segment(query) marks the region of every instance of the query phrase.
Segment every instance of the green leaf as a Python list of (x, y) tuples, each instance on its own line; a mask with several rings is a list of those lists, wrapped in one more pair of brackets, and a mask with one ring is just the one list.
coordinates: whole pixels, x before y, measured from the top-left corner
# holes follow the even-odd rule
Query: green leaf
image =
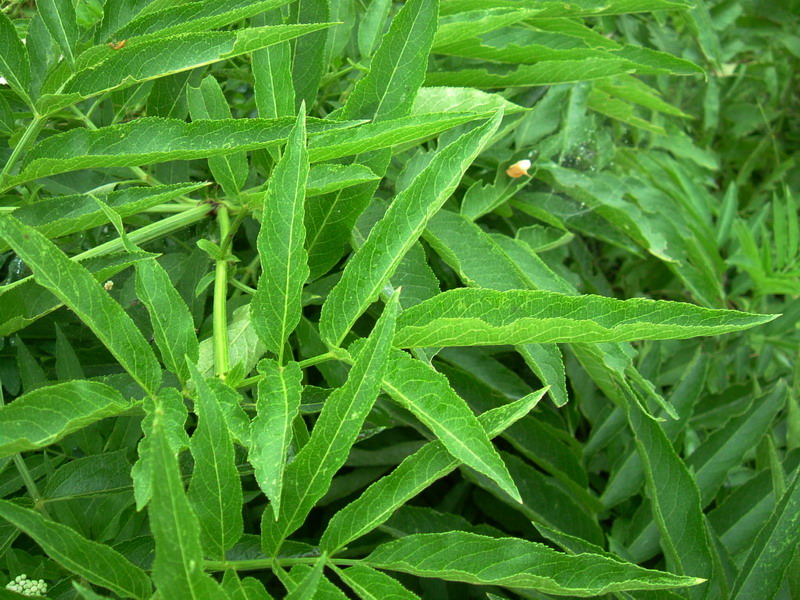
[(715, 335), (750, 328), (773, 320), (778, 315), (762, 315), (736, 311), (707, 309), (684, 303), (643, 299), (618, 300), (599, 296), (569, 296), (552, 292), (518, 290), (500, 291), (462, 288), (446, 292), (404, 311), (398, 320), (398, 333), (394, 343), (399, 348), (515, 344), (550, 342), (615, 342), (639, 339), (680, 339), (705, 335)]
[[(230, 108), (220, 85), (213, 76), (207, 76), (197, 88), (191, 86), (187, 87), (187, 94), (189, 110), (193, 121), (210, 119), (215, 120), (231, 119), (231, 113)], [(246, 153), (238, 152), (219, 156), (208, 157), (209, 167), (215, 179), (222, 187), (226, 195), (230, 197), (236, 197), (244, 184), (249, 171)]]
[(98, 46), (85, 52), (78, 58), (77, 72), (64, 82), (52, 78), (44, 83), (43, 92), (37, 103), (37, 107), (42, 114), (49, 115), (63, 107), (83, 99), (114, 90), (120, 90), (132, 85), (231, 58), (303, 35), (329, 27), (327, 23), (305, 24), (242, 29), (233, 31), (189, 33), (177, 35), (166, 39), (132, 39), (122, 48), (115, 50), (106, 45)]
[(344, 165), (334, 164), (319, 164), (310, 168), (305, 196), (316, 196), (333, 192), (349, 187), (363, 183), (373, 182), (381, 179), (367, 167), (357, 164)]
[(75, 62), (74, 48), (80, 36), (76, 15), (72, 0), (39, 0), (37, 4), (38, 12), (49, 32), (58, 45), (71, 68)]
[(307, 254), (304, 246), (305, 238), (304, 211), (305, 187), (309, 171), (308, 156), (305, 146), (305, 114), (301, 112), (291, 133), (284, 153), (272, 172), (265, 195), (257, 243), (262, 269), (256, 292), (251, 303), (251, 315), (254, 328), (267, 349), (277, 355), (279, 364), (283, 362), (284, 348), (288, 338), (299, 322), (302, 308), (301, 298), (302, 290), (308, 276)]
[(292, 438), (292, 425), (299, 412), (301, 397), (301, 382), (303, 374), (297, 362), (290, 362), (284, 367), (272, 360), (266, 359), (259, 363), (259, 372), (262, 376), (258, 383), (257, 416), (253, 419), (250, 433), (251, 443), (247, 460), (254, 466), (256, 481), (271, 503), (273, 513), (276, 519), (280, 517), (281, 496), (288, 453)]
[[(61, 300), (46, 289), (36, 283), (31, 277), (24, 281), (20, 280), (14, 284), (7, 286), (0, 291), (0, 336), (9, 335), (25, 327), (38, 319), (62, 306)], [(142, 252), (134, 254), (123, 253), (110, 256), (103, 256), (88, 260), (82, 263), (93, 275), (97, 281), (104, 282), (132, 264), (142, 260), (150, 260), (153, 256), (149, 253)]]
[[(699, 352), (696, 357), (687, 366), (680, 381), (673, 389), (667, 400), (678, 415), (679, 419), (669, 419), (659, 424), (670, 442), (675, 440), (687, 422), (693, 408), (704, 388), (708, 364), (708, 357)], [(625, 458), (616, 465), (602, 494), (601, 501), (606, 508), (611, 508), (620, 502), (636, 493), (640, 488), (644, 480), (644, 475), (640, 455), (635, 449), (631, 449)]]
[(355, 442), (365, 419), (377, 397), (386, 368), (399, 305), (397, 292), (387, 305), (355, 362), (344, 385), (333, 392), (326, 401), (309, 440), (286, 469), (280, 515), (277, 522), (266, 516), (262, 519), (262, 548), (267, 555), (275, 555), (288, 535), (300, 527), (315, 504), (328, 491), (333, 476), (344, 463), (350, 448)]
[(703, 507), (711, 502), (731, 469), (742, 462), (747, 452), (756, 446), (773, 425), (775, 417), (785, 406), (788, 390), (783, 380), (779, 382), (765, 397), (755, 399), (749, 408), (742, 414), (731, 418), (726, 424), (709, 435), (687, 460), (687, 466), (693, 470), (701, 492)]
[(189, 379), (189, 369), (184, 357), (188, 356), (193, 364), (197, 362), (199, 355), (199, 346), (194, 329), (194, 322), (187, 306), (174, 286), (164, 268), (155, 259), (136, 262), (136, 294), (149, 311), (155, 339), (166, 367), (178, 376), (183, 383)]
[(492, 116), (484, 113), (439, 113), (404, 117), (387, 121), (371, 122), (338, 134), (333, 131), (309, 139), (309, 153), (311, 162), (318, 162), (350, 155), (357, 155), (356, 160), (364, 162), (373, 172), (378, 173), (377, 166), (368, 160), (371, 154), (363, 155), (374, 151), (428, 139), (441, 132), (471, 121)]
[(230, 597), (230, 600), (272, 600), (271, 597), (264, 588), (264, 584), (252, 577), (246, 577), (242, 581), (234, 569), (228, 569), (225, 573), (222, 582), (222, 587)]
[[(312, 108), (316, 99), (320, 81), (326, 70), (327, 65), (325, 48), (329, 34), (328, 30), (314, 32), (292, 41), (292, 81), (295, 93), (295, 106), (299, 110), (304, 104), (308, 111)], [(291, 23), (321, 22), (327, 22), (331, 20), (330, 13), (329, 0), (303, 0), (291, 4), (289, 19)]]
[(538, 86), (601, 79), (630, 72), (634, 70), (628, 61), (611, 58), (592, 58), (580, 60), (545, 60), (533, 65), (520, 65), (513, 67), (497, 67), (490, 71), (485, 68), (462, 69), (457, 71), (441, 71), (429, 72), (425, 80), (425, 86), (441, 86), (474, 87), (488, 89), (497, 88)]
[[(406, 459), (391, 473), (374, 483), (356, 499), (332, 517), (320, 541), (320, 548), (334, 554), (348, 543), (372, 530), (384, 522), (401, 506), (437, 480), (456, 469), (460, 464), (445, 448), (440, 440), (429, 443)], [(478, 420), (489, 438), (496, 437), (506, 428), (525, 415), (534, 407), (545, 393), (546, 389), (531, 394), (519, 400), (481, 414)]]
[(554, 478), (545, 475), (515, 454), (502, 452), (501, 456), (518, 488), (522, 502), (512, 499), (493, 482), (481, 475), (469, 471), (465, 473), (466, 477), (484, 488), (512, 509), (520, 513), (533, 522), (543, 523), (596, 544), (603, 544), (603, 533), (597, 522), (596, 515), (580, 503), (582, 498), (557, 482)]
[[(254, 95), (259, 117), (264, 118), (273, 118), (291, 116), (295, 114), (295, 93), (292, 78), (292, 50), (289, 42), (281, 42), (252, 53), (252, 71), (254, 79)], [(261, 25), (282, 23), (282, 16), (280, 11), (271, 11), (264, 14), (257, 24)]]
[[(143, 401), (145, 416), (141, 423), (141, 429), (145, 436), (138, 444), (138, 454), (139, 458), (132, 468), (131, 475), (133, 482), (137, 510), (144, 508), (151, 499), (152, 492), (154, 456), (152, 430), (152, 424), (156, 417), (156, 401), (148, 396)], [(188, 411), (182, 395), (176, 388), (163, 388), (158, 397), (158, 417), (173, 454), (177, 455), (180, 451), (189, 446), (189, 439), (185, 430), (185, 425), (188, 415)]]
[[(669, 569), (680, 574), (690, 574), (707, 579), (711, 577), (713, 569), (712, 558), (698, 488), (688, 468), (673, 450), (672, 445), (659, 424), (635, 402), (627, 410), (629, 423), (636, 436), (636, 442), (646, 479), (654, 517), (661, 533), (661, 541)], [(693, 597), (701, 597), (706, 590), (698, 588), (692, 590)]]
[(397, 268), (401, 260), (422, 233), (428, 221), (441, 207), (458, 185), (464, 173), (497, 129), (504, 114), (499, 112), (485, 124), (465, 134), (436, 153), (428, 165), (411, 184), (396, 196), (383, 218), (372, 228), (366, 241), (346, 265), (341, 279), (331, 292), (323, 305), (320, 320), (320, 333), (323, 339), (332, 346), (338, 346), (357, 319), (378, 296)]
[(390, 356), (390, 362), (383, 385), (392, 398), (413, 414), (434, 433), (453, 457), (497, 482), (500, 487), (518, 501), (522, 501), (517, 488), (501, 458), (491, 443), (480, 423), (466, 404), (449, 385), (446, 378), (422, 362), (399, 350), (394, 350)]
[(481, 585), (495, 585), (532, 589), (542, 592), (583, 597), (625, 590), (657, 590), (695, 585), (702, 580), (642, 568), (630, 563), (624, 563), (594, 554), (565, 555), (544, 545), (513, 538), (492, 538), (465, 532), (411, 535), (379, 546), (364, 561), (367, 565), (377, 568), (403, 572), (423, 577), (432, 577)]
[(289, 593), (285, 596), (285, 600), (311, 600), (316, 597), (316, 593), (319, 587), (322, 576), (323, 569), (328, 558), (324, 552), (316, 561), (314, 567), (304, 575), (302, 579), (294, 586), (289, 588)]
[[(424, 238), (467, 286), (483, 287), (502, 291), (506, 290), (534, 288), (567, 293), (577, 293), (572, 286), (551, 271), (549, 267), (532, 251), (504, 235), (490, 235), (464, 216), (448, 210), (442, 210), (429, 223)], [(516, 348), (528, 365), (544, 383), (550, 386), (550, 393), (555, 403), (560, 406), (566, 404), (568, 398), (563, 363), (560, 351), (555, 344), (526, 344)]]
[(582, 0), (566, 3), (558, 1), (523, 0), (444, 0), (442, 4), (442, 14), (454, 14), (474, 10), (496, 8), (534, 9), (538, 11), (538, 17), (567, 17), (609, 15), (656, 11), (663, 10), (687, 9), (692, 7), (692, 3), (688, 0), (620, 0), (606, 1)]
[(119, 553), (108, 546), (84, 538), (71, 528), (48, 520), (39, 513), (5, 500), (0, 500), (0, 516), (26, 533), (54, 560), (68, 570), (99, 586), (109, 589), (123, 597), (142, 599), (150, 598), (152, 590), (149, 578), (140, 568), (134, 565)]
[(205, 600), (211, 598), (228, 598), (219, 584), (203, 571), (203, 553), (200, 540), (201, 533), (200, 524), (183, 488), (177, 455), (169, 442), (167, 435), (164, 410), (158, 401), (153, 414), (151, 431), (152, 477), (152, 498), (149, 504), (150, 527), (155, 539), (155, 556), (151, 574), (161, 596), (173, 598)]
[(55, 328), (56, 330), (56, 376), (59, 381), (65, 381), (85, 379), (85, 375), (81, 366), (80, 362), (74, 349), (60, 327), (56, 324)]
[[(294, 123), (294, 119), (229, 119), (188, 123), (175, 119), (145, 117), (129, 122), (93, 130), (78, 128), (50, 137), (33, 147), (24, 159), (21, 173), (10, 181), (15, 185), (37, 178), (90, 167), (137, 166), (141, 164), (204, 158), (277, 145), (285, 141)], [(313, 120), (309, 125), (310, 133), (316, 133), (329, 129), (349, 127), (355, 123)], [(348, 154), (334, 151), (333, 157)]]
[(211, 29), (217, 29), (277, 7), (287, 4), (289, 0), (224, 0), (213, 2), (182, 2), (175, 5), (139, 16), (116, 32), (116, 38), (123, 39), (152, 34), (162, 37), (185, 33), (205, 32)]
[(507, 100), (500, 95), (483, 92), (472, 88), (446, 87), (425, 87), (420, 89), (415, 99), (412, 109), (412, 114), (419, 115), (430, 113), (449, 112), (495, 112), (502, 109), (505, 115), (517, 114), (528, 109)]
[(90, 28), (103, 20), (104, 13), (103, 4), (103, 0), (78, 0), (75, 5), (76, 19), (78, 25), (86, 29)]
[(78, 497), (88, 497), (117, 492), (130, 487), (131, 480), (130, 475), (131, 466), (126, 456), (126, 448), (117, 451), (93, 455), (70, 461), (55, 471), (52, 475), (48, 477), (43, 496), (46, 501), (51, 501), (57, 499), (70, 499)]
[[(291, 568), (291, 572), (281, 574), (282, 582), (290, 589), (295, 589), (312, 574), (314, 569), (309, 565), (303, 564), (297, 564)], [(319, 579), (317, 588), (313, 597), (316, 600), (347, 600), (348, 597), (335, 585), (328, 580), (324, 575)]]
[(160, 384), (162, 375), (160, 367), (151, 348), (131, 319), (118, 303), (113, 300), (86, 268), (72, 261), (58, 248), (37, 231), (20, 223), (9, 214), (0, 214), (0, 234), (32, 270), (36, 281), (55, 295), (80, 317), (136, 381), (149, 393), (155, 393)]
[(797, 546), (800, 542), (800, 469), (797, 469), (791, 482), (782, 496), (769, 519), (760, 530), (743, 566), (736, 579), (731, 596), (733, 600), (742, 600), (756, 597), (770, 600), (778, 594), (788, 569), (796, 553)]
[(132, 407), (118, 391), (102, 383), (86, 381), (71, 381), (37, 389), (21, 396), (8, 405), (0, 406), (0, 457), (12, 455), (16, 453), (45, 447), (56, 442), (66, 436), (104, 418), (121, 414)]
[[(107, 216), (97, 203), (96, 198), (101, 200), (123, 218), (138, 214), (158, 204), (166, 203), (176, 197), (188, 194), (209, 184), (202, 183), (185, 183), (148, 187), (132, 187), (104, 194), (75, 194), (52, 197), (19, 207), (13, 212), (13, 216), (22, 223), (32, 227), (50, 239), (93, 228), (108, 222)], [(0, 241), (0, 251), (8, 250), (8, 245)]]
[(447, 47), (462, 41), (515, 24), (537, 15), (538, 10), (509, 8), (490, 8), (483, 10), (476, 10), (461, 12), (440, 18), (433, 49), (435, 53), (441, 47)]
[[(342, 109), (340, 118), (372, 119), (374, 132), (380, 131), (381, 122), (402, 118), (410, 114), (414, 99), (422, 83), (436, 26), (438, 0), (410, 0), (405, 2), (393, 20), (370, 64), (370, 71), (359, 80)], [(376, 182), (350, 188), (335, 195), (310, 202), (307, 209), (309, 263), (312, 279), (325, 273), (339, 261), (359, 215), (366, 209), (377, 187)], [(382, 178), (390, 162), (390, 152), (381, 152), (357, 157), (355, 161), (365, 165)], [(362, 153), (378, 148), (359, 144), (358, 152)], [(311, 161), (320, 160), (311, 149)], [(440, 129), (421, 136), (425, 137), (437, 133)], [(393, 144), (383, 144), (383, 149)]]
[(370, 57), (375, 49), (380, 37), (383, 33), (389, 13), (392, 4), (390, 0), (375, 0), (370, 2), (365, 11), (362, 19), (358, 25), (358, 34), (357, 38), (359, 53), (363, 59)]
[(363, 600), (414, 600), (419, 598), (416, 594), (406, 589), (400, 582), (386, 574), (362, 564), (358, 564), (343, 570), (337, 569), (337, 573), (348, 586)]
[(369, 72), (359, 81), (347, 100), (341, 116), (347, 119), (371, 119), (375, 121), (389, 120), (405, 116), (409, 113), (415, 97), (423, 81), (429, 53), (437, 25), (438, 0), (411, 0), (406, 2), (394, 18), (371, 62)]
[(198, 518), (200, 529), (200, 539), (205, 555), (224, 560), (226, 551), (235, 545), (243, 534), (242, 505), (242, 486), (235, 459), (235, 455), (227, 424), (216, 395), (187, 357), (187, 362), (195, 388), (195, 412), (198, 417), (198, 423), (190, 442), (190, 449), (195, 462), (188, 492), (188, 498)]
[(29, 92), (31, 81), (31, 71), (27, 47), (21, 41), (14, 25), (5, 13), (0, 10), (0, 47), (4, 48), (0, 56), (0, 76), (5, 78), (14, 91), (29, 104), (33, 104)]

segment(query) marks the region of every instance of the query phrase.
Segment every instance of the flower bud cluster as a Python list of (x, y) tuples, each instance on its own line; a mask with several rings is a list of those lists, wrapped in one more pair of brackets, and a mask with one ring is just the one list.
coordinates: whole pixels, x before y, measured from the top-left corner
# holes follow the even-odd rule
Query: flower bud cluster
[(27, 596), (34, 597), (32, 596), (40, 597), (47, 593), (47, 585), (43, 579), (36, 580), (28, 579), (27, 574), (21, 574), (6, 585), (6, 589)]

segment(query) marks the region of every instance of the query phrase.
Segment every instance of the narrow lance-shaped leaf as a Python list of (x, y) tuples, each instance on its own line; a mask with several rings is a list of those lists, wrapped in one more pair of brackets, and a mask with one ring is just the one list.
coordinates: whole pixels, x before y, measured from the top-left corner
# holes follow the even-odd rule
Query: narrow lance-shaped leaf
[(323, 306), (320, 319), (320, 333), (323, 339), (333, 346), (338, 346), (356, 320), (378, 296), (411, 246), (418, 240), (428, 221), (441, 207), (458, 185), (463, 174), (497, 129), (503, 116), (502, 110), (485, 124), (463, 135), (437, 153), (426, 168), (395, 198), (384, 216), (372, 229), (363, 245), (347, 264), (341, 279), (331, 292)]
[(323, 577), (322, 573), (327, 560), (327, 555), (322, 553), (311, 570), (294, 586), (289, 586), (289, 593), (285, 596), (284, 600), (311, 600), (315, 597), (321, 581)]
[(120, 553), (106, 545), (86, 539), (70, 527), (48, 520), (38, 512), (25, 508), (6, 500), (0, 500), (0, 516), (26, 533), (54, 560), (68, 570), (79, 575), (94, 584), (109, 589), (123, 597), (141, 599), (150, 598), (152, 590), (149, 578), (141, 569), (130, 562)]
[(156, 34), (160, 37), (170, 36), (181, 33), (204, 32), (222, 27), (253, 16), (268, 10), (287, 4), (290, 0), (220, 0), (215, 2), (183, 2), (154, 12), (150, 12), (135, 19), (116, 32), (117, 39), (126, 39), (141, 35)]
[[(713, 564), (698, 488), (686, 466), (674, 451), (671, 443), (657, 422), (643, 411), (637, 403), (631, 402), (627, 409), (629, 423), (636, 436), (636, 443), (643, 465), (654, 515), (661, 534), (661, 542), (670, 570), (678, 573), (697, 576), (708, 579), (712, 576)], [(692, 597), (700, 598), (706, 591), (704, 587), (691, 590)]]
[(305, 187), (309, 169), (308, 157), (305, 145), (305, 114), (301, 112), (289, 137), (285, 151), (272, 173), (265, 195), (257, 243), (262, 269), (256, 292), (251, 303), (251, 315), (254, 328), (267, 349), (277, 355), (279, 363), (283, 362), (284, 347), (288, 337), (300, 321), (302, 289), (308, 276), (307, 255), (304, 245), (305, 239), (304, 210)]
[[(215, 120), (228, 119), (232, 117), (230, 108), (221, 87), (214, 76), (209, 75), (203, 79), (199, 87), (187, 87), (187, 96), (190, 113), (193, 121), (210, 119)], [(223, 190), (228, 197), (236, 198), (247, 177), (249, 169), (245, 152), (237, 152), (208, 158), (208, 163), (215, 180), (222, 186)]]
[[(556, 275), (534, 254), (526, 250), (515, 240), (499, 235), (490, 235), (463, 215), (443, 209), (432, 218), (425, 233), (425, 239), (467, 286), (494, 289), (501, 291), (515, 289), (542, 289), (567, 293), (575, 291)], [(568, 398), (563, 363), (560, 350), (556, 344), (517, 345), (517, 350), (541, 381), (550, 386), (550, 395), (558, 406), (566, 404)]]
[(80, 33), (72, 0), (37, 0), (38, 12), (49, 32), (58, 45), (68, 63), (72, 67), (75, 61), (74, 48), (78, 40)]
[(157, 390), (162, 378), (161, 368), (152, 350), (132, 320), (118, 303), (114, 301), (86, 268), (70, 260), (64, 253), (37, 231), (20, 223), (9, 214), (0, 214), (0, 234), (32, 270), (37, 283), (48, 289), (78, 315), (138, 383), (151, 394)]
[(545, 342), (616, 342), (646, 339), (682, 339), (698, 336), (716, 335), (749, 328), (771, 321), (779, 315), (763, 315), (727, 310), (708, 309), (685, 303), (637, 298), (621, 300), (598, 296), (570, 296), (552, 292), (513, 290), (501, 292), (491, 290), (462, 288), (446, 292), (404, 311), (398, 321), (398, 333), (394, 344), (399, 347), (430, 347), (515, 344)]
[(567, 3), (559, 1), (523, 0), (444, 0), (442, 7), (442, 14), (448, 15), (461, 13), (467, 11), (495, 8), (513, 8), (538, 10), (538, 17), (568, 17), (610, 15), (668, 10), (685, 9), (692, 8), (693, 4), (688, 0), (615, 0), (611, 2), (600, 2), (590, 1)]
[(352, 368), (344, 385), (333, 392), (326, 401), (309, 440), (286, 470), (283, 496), (279, 518), (276, 523), (269, 515), (262, 518), (262, 548), (267, 555), (275, 555), (286, 537), (300, 527), (315, 504), (328, 491), (333, 476), (344, 463), (351, 447), (356, 440), (362, 425), (377, 397), (386, 368), (399, 306), (397, 291), (388, 303)]
[[(34, 146), (24, 159), (21, 173), (10, 181), (14, 185), (37, 178), (90, 167), (132, 166), (176, 160), (188, 160), (221, 155), (237, 151), (245, 151), (277, 145), (285, 141), (294, 124), (294, 119), (228, 119), (187, 123), (181, 120), (145, 117), (125, 123), (93, 130), (77, 128), (46, 139)], [(315, 120), (308, 125), (309, 133), (318, 133), (327, 130), (352, 127), (358, 123)], [(342, 156), (349, 152), (345, 149), (334, 156)]]
[(735, 600), (743, 600), (751, 598), (773, 599), (780, 589), (788, 569), (796, 555), (796, 550), (800, 541), (800, 469), (796, 469), (793, 479), (782, 496), (770, 517), (759, 532), (741, 570), (737, 576), (731, 598)]
[(324, 132), (309, 139), (309, 155), (311, 162), (317, 162), (335, 159), (344, 156), (357, 155), (356, 159), (375, 173), (384, 172), (385, 168), (364, 157), (365, 152), (369, 157), (372, 151), (398, 146), (427, 139), (443, 131), (474, 120), (489, 117), (487, 113), (453, 112), (444, 112), (409, 116), (387, 121), (365, 123), (356, 128), (338, 134), (334, 131)]
[(495, 481), (501, 488), (518, 501), (521, 501), (518, 490), (505, 465), (487, 436), (478, 419), (464, 401), (452, 389), (444, 376), (402, 351), (394, 349), (391, 354), (389, 367), (384, 382), (384, 387), (394, 400), (411, 412), (436, 435), (453, 457)]
[(368, 566), (407, 573), (424, 577), (431, 577), (480, 585), (497, 585), (530, 589), (546, 593), (584, 597), (626, 590), (659, 590), (696, 585), (703, 580), (646, 569), (635, 565), (592, 554), (568, 555), (560, 553), (545, 545), (514, 538), (491, 538), (471, 533), (457, 532), (410, 535), (379, 546), (364, 561)]
[(199, 373), (191, 360), (186, 358), (195, 387), (195, 412), (198, 417), (198, 423), (190, 442), (190, 449), (195, 462), (188, 492), (188, 498), (197, 515), (200, 527), (200, 538), (205, 555), (219, 559), (224, 559), (226, 551), (235, 545), (243, 534), (242, 501), (242, 488), (239, 473), (236, 465), (234, 448), (225, 418), (216, 395)]
[(425, 82), (426, 86), (441, 86), (474, 87), (488, 89), (529, 86), (538, 86), (601, 79), (630, 72), (634, 70), (627, 60), (609, 58), (607, 59), (560, 60), (543, 61), (533, 65), (520, 65), (503, 73), (491, 72), (482, 68), (463, 69), (456, 71), (438, 71), (428, 73)]
[(337, 573), (346, 584), (363, 600), (419, 600), (418, 596), (404, 587), (400, 582), (388, 575), (365, 565), (360, 564), (344, 569), (336, 569)]
[(8, 405), (0, 406), (0, 458), (20, 452), (42, 448), (56, 442), (66, 436), (104, 418), (120, 414), (132, 407), (118, 391), (102, 383), (86, 381), (70, 381), (34, 390), (21, 396)]
[(3, 50), (0, 54), (0, 76), (4, 77), (14, 91), (18, 93), (27, 103), (32, 104), (29, 94), (29, 89), (31, 77), (29, 57), (26, 46), (22, 43), (12, 22), (4, 12), (0, 11), (0, 46)]
[[(297, 38), (291, 42), (292, 50), (292, 81), (297, 109), (312, 108), (317, 96), (320, 81), (326, 70), (326, 42), (330, 30), (322, 30)], [(296, 23), (321, 22), (331, 22), (329, 0), (302, 0), (291, 4), (290, 10), (290, 22)]]
[(45, 81), (42, 95), (37, 102), (37, 107), (42, 114), (51, 114), (63, 107), (83, 99), (168, 75), (192, 69), (237, 56), (308, 33), (329, 27), (329, 22), (298, 25), (283, 25), (257, 28), (253, 27), (231, 31), (220, 31), (182, 34), (165, 39), (130, 39), (124, 47), (116, 50), (104, 45), (82, 53), (77, 62), (75, 75), (62, 84), (56, 81)]
[[(166, 203), (177, 196), (186, 195), (210, 183), (198, 182), (146, 187), (138, 186), (115, 191), (105, 194), (73, 194), (48, 198), (14, 209), (13, 216), (24, 224), (33, 227), (50, 239), (93, 228), (108, 222), (106, 214), (98, 205), (95, 198), (99, 198), (122, 218), (137, 214), (157, 204)], [(8, 249), (8, 245), (0, 241), (0, 252)]]
[(290, 362), (283, 367), (273, 360), (266, 359), (259, 363), (259, 372), (262, 376), (258, 384), (257, 415), (252, 421), (250, 434), (251, 438), (248, 460), (254, 466), (256, 481), (271, 502), (272, 510), (276, 520), (280, 514), (282, 488), (288, 450), (292, 440), (292, 424), (299, 413), (302, 389), (301, 384), (302, 372), (297, 362)]
[[(460, 463), (445, 448), (440, 440), (429, 443), (406, 459), (393, 471), (367, 488), (360, 496), (333, 516), (320, 542), (320, 548), (334, 554), (347, 543), (371, 531), (387, 520), (399, 507), (436, 481), (456, 469)], [(487, 411), (477, 418), (489, 438), (495, 437), (515, 422), (526, 415), (539, 401), (547, 390), (545, 388), (509, 404)]]
[[(713, 499), (726, 477), (729, 470), (734, 466), (741, 463), (748, 451), (755, 447), (774, 421), (775, 417), (785, 404), (787, 388), (784, 382), (779, 381), (776, 387), (762, 398), (754, 399), (752, 407), (730, 420), (721, 428), (713, 432), (691, 455), (686, 461), (687, 465), (693, 472), (694, 478), (700, 491), (701, 503), (704, 508)], [(628, 549), (634, 557), (652, 556), (657, 550), (658, 540), (657, 529), (653, 521), (639, 524), (642, 528), (631, 535), (632, 540)]]
[(170, 446), (165, 429), (163, 409), (157, 403), (151, 429), (152, 475), (152, 497), (149, 506), (150, 527), (156, 543), (152, 574), (160, 595), (164, 597), (197, 600), (206, 600), (210, 598), (228, 598), (221, 586), (203, 571), (203, 553), (200, 540), (200, 525), (184, 490), (177, 455)]
[[(156, 401), (148, 395), (143, 401), (145, 416), (141, 423), (141, 427), (144, 437), (138, 442), (138, 459), (132, 468), (131, 473), (137, 510), (144, 508), (150, 500), (152, 493), (152, 486), (153, 478), (152, 473), (154, 457), (152, 431), (152, 424), (156, 416)], [(188, 412), (186, 404), (182, 395), (177, 388), (169, 387), (161, 390), (158, 397), (158, 413), (162, 428), (172, 451), (176, 455), (190, 444), (185, 428)]]
[(241, 580), (234, 569), (228, 569), (225, 573), (222, 582), (222, 587), (228, 594), (231, 600), (273, 600), (267, 592), (262, 582), (252, 577), (247, 577)]
[[(252, 52), (251, 67), (254, 79), (254, 95), (259, 117), (264, 118), (272, 118), (290, 116), (295, 113), (295, 96), (291, 70), (292, 65), (291, 48), (289, 42), (283, 42)], [(256, 24), (279, 24), (283, 18), (279, 10), (267, 12), (260, 16), (260, 21)]]
[(148, 310), (153, 327), (154, 337), (167, 368), (178, 376), (183, 383), (189, 379), (189, 369), (183, 357), (188, 356), (195, 365), (199, 356), (199, 345), (194, 329), (194, 322), (186, 304), (173, 284), (164, 268), (154, 260), (136, 262), (136, 293)]
[[(404, 117), (410, 114), (414, 99), (423, 81), (437, 24), (438, 0), (408, 0), (393, 19), (389, 29), (371, 60), (369, 72), (359, 81), (347, 99), (340, 116), (346, 119), (371, 119), (376, 125), (383, 121)], [(339, 261), (358, 217), (365, 210), (377, 187), (377, 183), (368, 183), (308, 202), (307, 214), (309, 262), (312, 278), (320, 277)], [(360, 157), (355, 160), (368, 167), (378, 175), (383, 176), (389, 164), (390, 154), (385, 151)]]

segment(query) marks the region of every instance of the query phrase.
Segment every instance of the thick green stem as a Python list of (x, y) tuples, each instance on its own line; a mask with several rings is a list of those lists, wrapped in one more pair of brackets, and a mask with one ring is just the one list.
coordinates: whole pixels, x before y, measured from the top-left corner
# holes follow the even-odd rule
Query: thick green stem
[[(215, 374), (224, 380), (229, 368), (226, 303), (227, 297), (227, 252), (221, 259), (216, 261), (213, 308), (213, 334), (214, 344)], [(219, 205), (217, 218), (219, 225), (220, 240), (226, 240), (230, 230), (230, 223), (228, 211), (224, 205)]]
[[(128, 239), (135, 244), (142, 244), (158, 238), (203, 220), (214, 207), (209, 204), (201, 204), (173, 216), (161, 220), (136, 230), (128, 234)], [(122, 249), (122, 240), (118, 237), (110, 241), (102, 244), (70, 258), (78, 262), (94, 257), (112, 253)], [(32, 279), (32, 275), (0, 287), (0, 294), (26, 282)]]
[(7, 178), (16, 164), (22, 153), (26, 151), (29, 145), (36, 137), (46, 122), (46, 118), (36, 115), (31, 121), (13, 150), (0, 175), (0, 190), (5, 191), (4, 185)]

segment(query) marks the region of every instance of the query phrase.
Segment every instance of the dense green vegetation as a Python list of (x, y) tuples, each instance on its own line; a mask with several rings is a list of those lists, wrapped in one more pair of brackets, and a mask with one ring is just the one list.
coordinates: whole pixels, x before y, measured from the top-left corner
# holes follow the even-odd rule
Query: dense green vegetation
[(597, 596), (625, 600), (800, 598), (800, 238), (797, 203), (800, 180), (800, 8), (794, 0), (198, 0), (19, 0), (3, 3), (0, 28), (0, 502), (0, 590), (0, 598), (268, 599), (499, 599)]

